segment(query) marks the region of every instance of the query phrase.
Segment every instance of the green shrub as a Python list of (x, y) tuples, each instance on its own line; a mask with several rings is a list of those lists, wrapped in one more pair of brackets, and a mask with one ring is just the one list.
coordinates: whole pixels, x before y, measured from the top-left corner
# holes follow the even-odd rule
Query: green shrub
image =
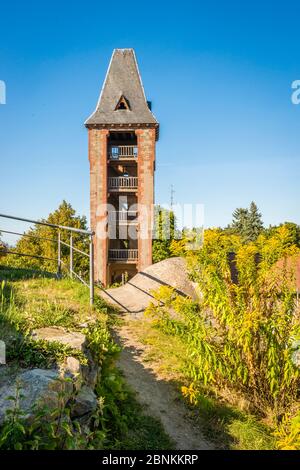
[[(293, 245), (286, 243), (283, 231), (276, 238), (266, 239), (259, 238), (256, 244), (251, 243), (244, 245), (237, 236), (226, 234), (218, 229), (207, 234), (204, 246), (200, 251), (189, 256), (189, 263), (192, 277), (198, 284), (202, 296), (198, 303), (179, 296), (171, 288), (163, 287), (154, 295), (157, 301), (148, 308), (148, 312), (160, 327), (170, 334), (180, 335), (184, 340), (190, 352), (190, 361), (187, 366), (193, 386), (210, 387), (216, 390), (227, 388), (245, 397), (254, 412), (261, 416), (271, 417), (276, 424), (281, 416), (293, 407), (298, 400), (299, 380), (299, 369), (295, 364), (293, 359), (296, 345), (300, 338), (299, 310), (295, 301), (294, 266), (292, 262), (294, 255), (298, 256), (298, 249)], [(232, 275), (232, 262), (228, 255), (235, 251), (235, 264), (238, 274), (238, 283), (234, 282)], [(290, 261), (279, 266), (278, 262), (285, 259)]]

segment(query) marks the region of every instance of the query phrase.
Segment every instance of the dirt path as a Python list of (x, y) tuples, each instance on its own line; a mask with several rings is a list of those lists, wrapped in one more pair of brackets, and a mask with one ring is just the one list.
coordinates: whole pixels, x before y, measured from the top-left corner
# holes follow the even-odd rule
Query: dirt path
[(138, 342), (133, 336), (129, 328), (125, 324), (115, 329), (116, 340), (124, 347), (119, 360), (118, 365), (132, 389), (136, 391), (137, 399), (148, 414), (160, 420), (166, 432), (175, 443), (176, 449), (181, 450), (206, 450), (215, 448), (203, 436), (198, 428), (188, 416), (188, 412), (183, 402), (181, 402), (178, 396), (178, 392), (172, 384), (162, 379), (149, 362), (144, 361), (144, 354), (146, 346)]
[[(198, 450), (213, 449), (212, 445), (205, 440), (199, 429), (188, 416), (188, 410), (179, 397), (178, 391), (172, 383), (165, 380), (145, 356), (146, 346), (138, 342), (125, 322), (122, 326), (115, 328), (114, 332), (116, 341), (123, 346), (118, 365), (125, 377), (127, 382), (137, 394), (137, 399), (148, 414), (160, 420), (166, 432), (175, 443), (176, 449), (185, 450)], [(171, 258), (150, 266), (135, 276), (123, 286), (116, 288), (101, 291), (101, 296), (108, 302), (117, 308), (126, 317), (138, 320), (145, 309), (153, 299), (152, 292), (162, 286), (170, 286), (183, 296), (196, 296), (193, 284), (188, 278), (186, 270), (185, 260), (181, 258)]]

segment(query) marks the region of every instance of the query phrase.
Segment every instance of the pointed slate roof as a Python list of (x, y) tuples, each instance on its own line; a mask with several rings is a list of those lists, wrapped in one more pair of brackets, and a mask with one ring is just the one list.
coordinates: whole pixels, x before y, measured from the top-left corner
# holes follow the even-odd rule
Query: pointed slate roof
[[(85, 122), (86, 127), (97, 125), (107, 126), (110, 125), (131, 125), (136, 128), (138, 124), (145, 124), (150, 127), (158, 127), (158, 122), (148, 106), (137, 63), (134, 50), (132, 49), (114, 49), (111, 60), (96, 108), (90, 117)], [(127, 104), (127, 109), (116, 109), (121, 99), (125, 98)]]

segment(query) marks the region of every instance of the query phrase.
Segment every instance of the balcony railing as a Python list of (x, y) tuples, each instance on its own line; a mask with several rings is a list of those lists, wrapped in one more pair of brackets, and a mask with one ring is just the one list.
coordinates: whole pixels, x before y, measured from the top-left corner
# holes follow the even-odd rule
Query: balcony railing
[(130, 177), (125, 176), (123, 177), (108, 177), (108, 188), (112, 190), (126, 189), (130, 190), (137, 189), (138, 185), (138, 177)]
[(132, 159), (137, 158), (138, 151), (138, 147), (134, 145), (124, 145), (120, 146), (110, 146), (108, 152), (109, 159), (113, 160)]
[(108, 221), (112, 223), (116, 222), (121, 223), (136, 222), (137, 220), (137, 211), (128, 211), (122, 210), (124, 211), (110, 211), (108, 214)]
[(138, 250), (136, 249), (109, 249), (109, 260), (114, 261), (136, 261), (138, 258)]

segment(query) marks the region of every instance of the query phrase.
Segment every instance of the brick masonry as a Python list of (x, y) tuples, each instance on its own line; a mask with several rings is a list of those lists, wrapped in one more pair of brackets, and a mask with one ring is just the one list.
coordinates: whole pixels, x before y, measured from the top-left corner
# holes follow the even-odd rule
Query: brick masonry
[(147, 207), (147, 212), (141, 211), (139, 213), (139, 223), (138, 246), (139, 253), (138, 266), (138, 271), (140, 271), (152, 264), (152, 238), (153, 216), (154, 192), (154, 176), (155, 154), (155, 129), (151, 128), (152, 129), (142, 129), (136, 130), (136, 132), (138, 143), (138, 204)]
[(105, 286), (107, 283), (107, 263), (108, 251), (107, 228), (106, 221), (107, 215), (105, 206), (107, 201), (107, 138), (109, 131), (105, 129), (89, 129), (89, 151), (90, 173), (90, 206), (91, 228), (95, 232), (94, 243), (95, 260), (94, 269), (95, 280), (102, 282)]
[[(91, 227), (95, 234), (94, 240), (95, 262), (94, 268), (95, 280), (102, 282), (105, 286), (109, 282), (108, 275), (108, 249), (107, 226), (107, 212), (106, 207), (108, 195), (107, 180), (107, 141), (110, 130), (104, 129), (93, 129), (89, 128), (89, 135), (90, 188), (90, 207)], [(139, 129), (135, 131), (137, 136), (138, 150), (138, 194), (139, 216), (138, 239), (138, 251), (139, 255), (137, 268), (139, 272), (152, 264), (152, 234), (153, 220), (154, 186), (155, 148), (156, 137), (154, 128), (148, 129)], [(146, 212), (142, 209), (146, 207)]]

